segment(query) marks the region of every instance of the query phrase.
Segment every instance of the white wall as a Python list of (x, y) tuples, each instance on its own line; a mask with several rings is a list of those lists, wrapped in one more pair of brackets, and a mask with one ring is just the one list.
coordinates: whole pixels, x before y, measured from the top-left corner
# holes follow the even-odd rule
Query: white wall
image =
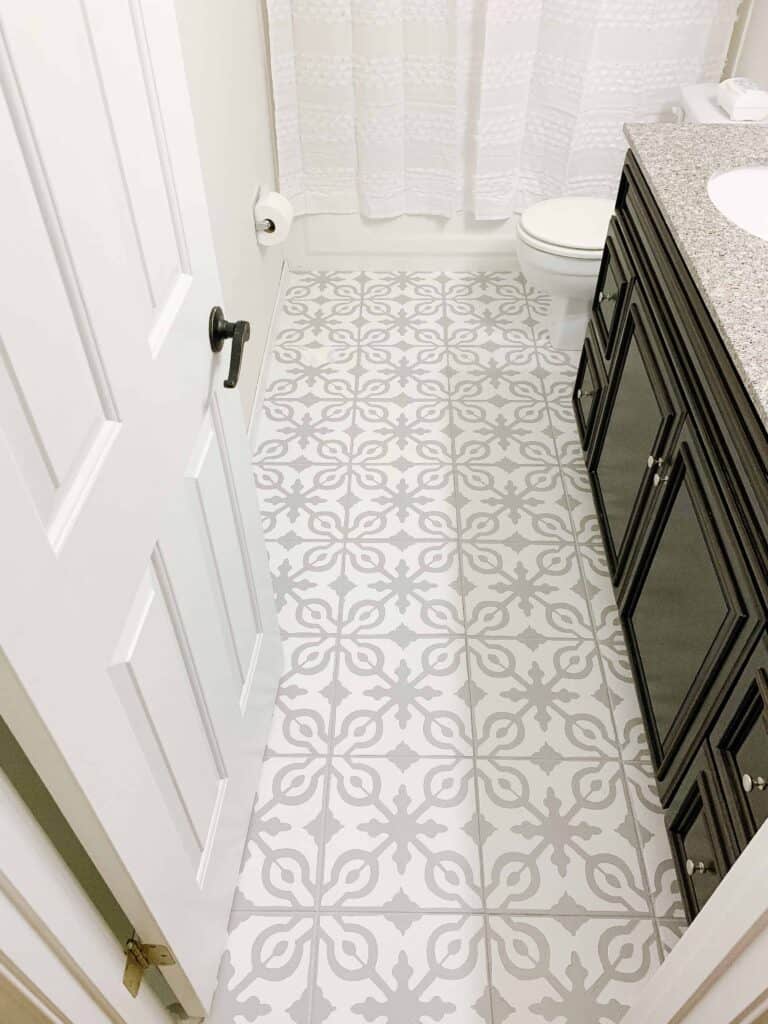
[(176, 0), (177, 16), (191, 95), (223, 293), (225, 315), (230, 319), (249, 319), (252, 329), (244, 360), (239, 389), (246, 417), (250, 414), (270, 319), (275, 303), (283, 255), (282, 248), (263, 249), (256, 243), (250, 208), (259, 183), (272, 190), (276, 181), (274, 135), (264, 11), (261, 0)]
[(768, 0), (745, 0), (734, 37), (734, 46), (732, 52), (731, 74), (748, 77), (756, 81), (764, 88), (768, 88)]

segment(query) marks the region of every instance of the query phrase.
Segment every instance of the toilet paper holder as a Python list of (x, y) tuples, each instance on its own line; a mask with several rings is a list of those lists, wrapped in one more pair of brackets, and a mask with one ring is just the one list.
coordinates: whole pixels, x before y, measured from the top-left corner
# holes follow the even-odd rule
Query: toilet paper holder
[(252, 215), (257, 241), (262, 246), (269, 247), (281, 244), (286, 241), (294, 216), (293, 208), (289, 200), (280, 193), (267, 191), (260, 187), (253, 203)]

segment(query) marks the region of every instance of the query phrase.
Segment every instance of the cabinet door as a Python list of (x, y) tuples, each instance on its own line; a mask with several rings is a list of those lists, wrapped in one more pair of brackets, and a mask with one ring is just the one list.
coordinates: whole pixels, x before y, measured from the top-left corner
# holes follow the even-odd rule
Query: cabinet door
[(671, 372), (667, 366), (657, 326), (639, 287), (635, 285), (612, 370), (603, 423), (589, 466), (614, 583), (618, 585), (651, 485), (657, 460), (664, 456), (683, 418), (682, 401), (677, 392)]
[(759, 633), (760, 607), (736, 534), (700, 443), (689, 422), (684, 423), (672, 455), (654, 475), (651, 519), (645, 532), (645, 542), (632, 563), (627, 589), (619, 595), (621, 612), (642, 706), (664, 798), (664, 778), (677, 751), (692, 740), (688, 733), (694, 716), (715, 700), (719, 686), (749, 650)]
[(606, 360), (611, 360), (620, 325), (623, 306), (628, 296), (632, 281), (631, 266), (619, 234), (618, 224), (614, 218), (611, 225), (604, 250), (593, 305), (593, 321), (603, 356)]
[(686, 912), (690, 921), (700, 911), (730, 867), (735, 857), (735, 851), (729, 823), (708, 752), (705, 747), (696, 758), (666, 816), (666, 822)]
[(768, 641), (763, 637), (745, 667), (726, 706), (718, 718), (710, 737), (710, 743), (715, 764), (741, 849), (747, 844), (768, 816)]

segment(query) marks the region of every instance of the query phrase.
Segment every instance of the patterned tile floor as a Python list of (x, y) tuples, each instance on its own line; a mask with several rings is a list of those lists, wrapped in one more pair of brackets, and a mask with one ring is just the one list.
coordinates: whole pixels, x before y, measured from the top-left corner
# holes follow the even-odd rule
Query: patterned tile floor
[(543, 323), (548, 301), (513, 273), (303, 272), (290, 279), (253, 459), (287, 655), (268, 752), (233, 911), (231, 935), (213, 1018), (215, 1024), (490, 1024), (614, 1024), (683, 930), (682, 911), (570, 404), (575, 358), (550, 349)]

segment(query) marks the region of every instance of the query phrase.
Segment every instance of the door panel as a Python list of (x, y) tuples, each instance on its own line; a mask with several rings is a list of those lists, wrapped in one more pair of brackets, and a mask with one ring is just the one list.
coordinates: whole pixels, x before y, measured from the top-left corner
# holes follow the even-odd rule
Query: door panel
[[(3, 288), (14, 300), (3, 308), (0, 371), (0, 424), (35, 505), (37, 514), (47, 529), (52, 529), (63, 505), (80, 495), (88, 479), (88, 465), (99, 459), (117, 427), (114, 405), (85, 326), (69, 298), (76, 286), (72, 264), (50, 244), (44, 209), (38, 198), (43, 182), (30, 177), (20, 138), (14, 130), (7, 102), (0, 96), (0, 131), (5, 142), (0, 168), (0, 187), (4, 201)], [(12, 246), (13, 239), (24, 239), (24, 245)], [(47, 296), (41, 304), (39, 294)]]
[(188, 637), (179, 613), (168, 573), (160, 552), (156, 550), (129, 613), (110, 673), (140, 746), (157, 782), (164, 800), (197, 875), (201, 873), (201, 864), (226, 782), (226, 770), (205, 700), (205, 694), (196, 669)]
[(236, 657), (241, 683), (245, 686), (252, 670), (252, 661), (261, 631), (256, 590), (252, 574), (250, 557), (244, 544), (241, 509), (222, 441), (220, 416), (215, 415), (218, 400), (214, 397), (211, 414), (203, 426), (201, 438), (187, 474), (192, 489), (206, 543), (213, 565), (230, 638)]
[(0, 710), (144, 942), (167, 944), (178, 962), (164, 972), (189, 1015), (205, 1014), (212, 994), (279, 673), (279, 638), (239, 396), (221, 387), (229, 351), (213, 357), (207, 335), (208, 310), (221, 299), (172, 0), (46, 0), (5, 6), (0, 43), (0, 180), (8, 213), (0, 239), (0, 266), (5, 284), (0, 311), (0, 477), (3, 481), (4, 529), (0, 533), (0, 639), (16, 675), (0, 689)]
[(590, 468), (614, 580), (618, 584), (658, 465), (655, 460), (663, 458), (683, 418), (682, 405), (664, 356), (654, 320), (639, 287), (635, 286), (617, 356), (618, 365), (614, 368), (601, 435)]
[(653, 517), (649, 522), (646, 547), (637, 555), (630, 592), (620, 595), (621, 611), (639, 686), (651, 745), (662, 780), (674, 753), (688, 738), (689, 724), (706, 699), (713, 699), (714, 680), (738, 660), (755, 637), (759, 622), (758, 605), (751, 579), (725, 507), (713, 479), (699, 441), (690, 424), (684, 424), (676, 447), (655, 479), (658, 485), (653, 488)]
[[(85, 6), (94, 59), (109, 112), (117, 158), (119, 162), (153, 307), (162, 311), (181, 276), (190, 274), (190, 265), (171, 158), (168, 148), (140, 4), (106, 5), (96, 0), (87, 0)], [(135, 39), (135, 46), (124, 45), (128, 39)]]

